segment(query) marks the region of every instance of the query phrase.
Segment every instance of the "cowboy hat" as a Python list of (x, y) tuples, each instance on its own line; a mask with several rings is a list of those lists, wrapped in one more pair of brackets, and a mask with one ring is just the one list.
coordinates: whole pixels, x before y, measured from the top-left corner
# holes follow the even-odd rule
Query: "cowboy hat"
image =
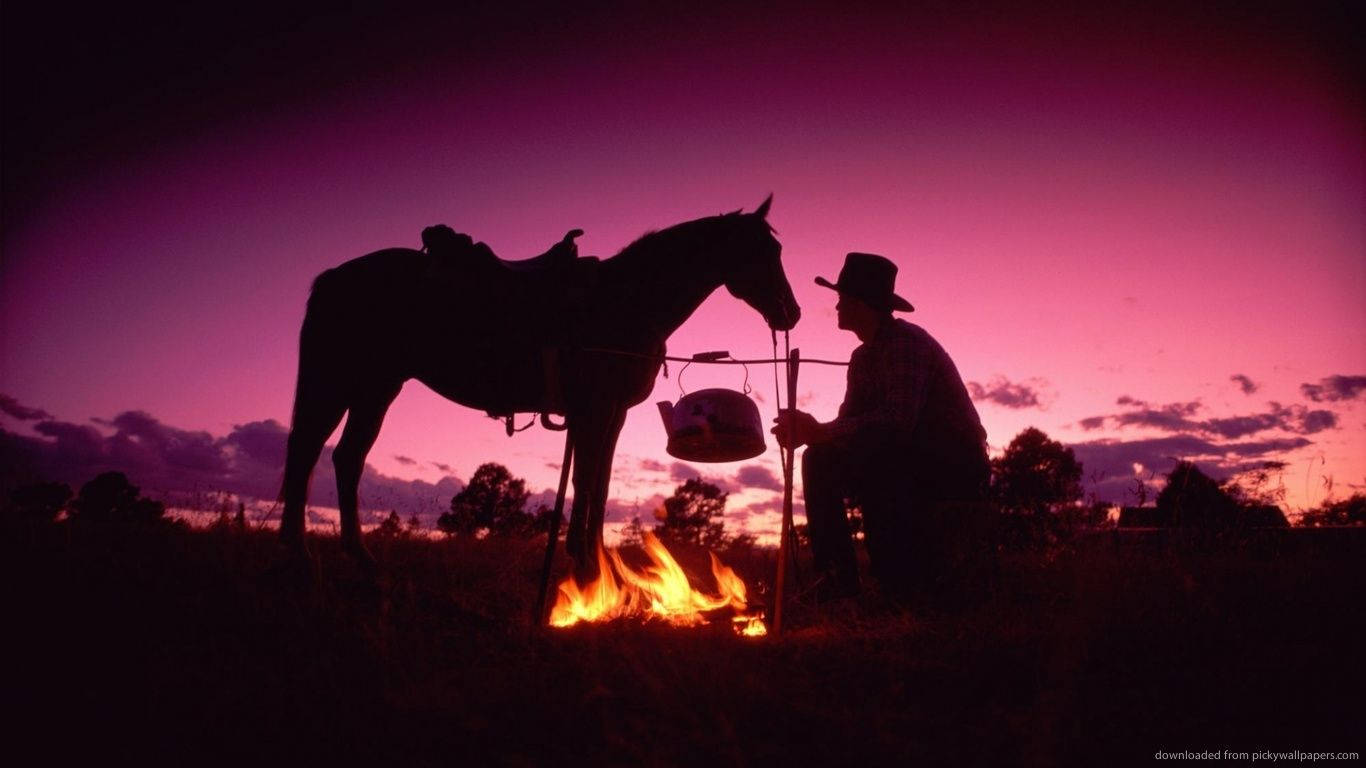
[(894, 293), (894, 285), (898, 268), (891, 260), (876, 254), (851, 252), (846, 255), (845, 263), (839, 273), (837, 281), (833, 283), (819, 276), (814, 279), (817, 284), (860, 300), (876, 309), (911, 312), (915, 309), (909, 302)]

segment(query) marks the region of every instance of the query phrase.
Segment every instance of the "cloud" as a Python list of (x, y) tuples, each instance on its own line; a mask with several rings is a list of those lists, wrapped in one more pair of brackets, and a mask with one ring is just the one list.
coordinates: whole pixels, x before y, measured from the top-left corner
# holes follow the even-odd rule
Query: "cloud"
[(404, 466), (412, 466), (417, 464), (417, 461), (409, 457), (402, 455), (394, 455), (393, 457), (395, 461)]
[(1009, 381), (1004, 376), (994, 376), (986, 385), (973, 381), (967, 382), (967, 387), (973, 400), (990, 402), (1011, 409), (1042, 408), (1038, 390), (1028, 385)]
[(1354, 400), (1366, 390), (1366, 376), (1355, 376), (1331, 375), (1320, 380), (1318, 384), (1303, 383), (1300, 388), (1303, 395), (1313, 402), (1332, 402)]
[(671, 471), (669, 467), (657, 460), (646, 458), (641, 458), (638, 463), (638, 467), (641, 471), (659, 473)]
[(30, 408), (22, 405), (14, 398), (8, 395), (0, 394), (0, 411), (7, 415), (20, 420), (48, 420), (53, 418), (50, 413), (38, 408)]
[(451, 474), (453, 471), (450, 465), (443, 463), (433, 461), (429, 463), (431, 466), (444, 473)]
[[(655, 510), (663, 506), (665, 496), (657, 493), (641, 498), (624, 499), (611, 497), (605, 505), (604, 516), (604, 523), (626, 523), (639, 516), (642, 521), (648, 523), (653, 521)], [(530, 495), (527, 504), (527, 510), (534, 510), (541, 506), (553, 510), (556, 498), (555, 490), (547, 488)], [(567, 492), (565, 508), (563, 513), (566, 520), (569, 519), (573, 494), (572, 489)]]
[(1273, 429), (1278, 429), (1299, 434), (1313, 434), (1337, 426), (1338, 420), (1334, 413), (1324, 410), (1309, 410), (1302, 406), (1284, 406), (1272, 401), (1269, 412), (1254, 415), (1209, 419), (1198, 426), (1205, 432), (1227, 438), (1234, 439)]
[(1259, 389), (1259, 385), (1249, 377), (1243, 374), (1235, 374), (1230, 377), (1230, 380), (1238, 384), (1243, 393), (1249, 395), (1254, 393)]
[(617, 499), (609, 499), (605, 506), (604, 515), (604, 522), (629, 522), (634, 518), (638, 517), (647, 525), (654, 522), (655, 516), (655, 511), (663, 506), (665, 498), (662, 494), (655, 494), (643, 499), (636, 499), (629, 501)]
[(109, 442), (112, 460), (118, 463), (151, 467), (163, 467), (172, 471), (181, 471), (208, 478), (222, 477), (228, 470), (228, 463), (221, 445), (212, 435), (204, 431), (187, 431), (164, 425), (144, 411), (128, 411), (120, 414), (106, 424), (117, 430)]
[(1167, 431), (1182, 431), (1196, 428), (1196, 424), (1189, 419), (1201, 408), (1199, 401), (1179, 402), (1156, 406), (1124, 394), (1117, 399), (1116, 404), (1133, 409), (1108, 417), (1113, 426), (1120, 427), (1134, 426), (1155, 428)]
[[(9, 486), (42, 479), (66, 482), (76, 488), (103, 471), (122, 471), (145, 492), (188, 507), (218, 491), (265, 500), (275, 499), (281, 487), (288, 429), (272, 419), (235, 425), (229, 434), (218, 438), (207, 432), (184, 430), (165, 424), (143, 411), (126, 411), (109, 420), (91, 420), (113, 433), (108, 434), (93, 426), (48, 419), (32, 425), (37, 438), (0, 430), (0, 481)], [(457, 478), (448, 475), (435, 483), (387, 476), (366, 465), (359, 491), (363, 510), (396, 510), (406, 517), (413, 514), (434, 519), (463, 485)], [(330, 447), (325, 447), (313, 473), (310, 504), (336, 507), (337, 499)]]
[(1134, 503), (1132, 492), (1136, 480), (1147, 481), (1151, 475), (1157, 481), (1180, 460), (1192, 461), (1210, 476), (1221, 479), (1244, 469), (1254, 460), (1259, 464), (1269, 459), (1277, 459), (1289, 452), (1313, 444), (1304, 437), (1277, 438), (1265, 440), (1223, 443), (1187, 434), (1126, 441), (1106, 439), (1068, 445), (1083, 465), (1083, 480), (1087, 487), (1100, 500), (1113, 503)]
[(775, 491), (783, 491), (783, 483), (769, 468), (758, 464), (751, 464), (740, 467), (735, 477), (735, 482), (742, 487), (754, 488)]
[(714, 485), (726, 493), (735, 493), (743, 490), (743, 486), (724, 476), (711, 476), (705, 475), (694, 467), (681, 461), (675, 461), (669, 467), (670, 479), (681, 484), (690, 479), (697, 478)]
[(1092, 431), (1107, 425), (1117, 429), (1132, 427), (1148, 428), (1173, 433), (1193, 433), (1209, 437), (1236, 439), (1271, 430), (1278, 430), (1304, 435), (1313, 434), (1336, 427), (1339, 422), (1337, 415), (1328, 410), (1312, 410), (1300, 405), (1285, 406), (1271, 401), (1263, 413), (1202, 419), (1194, 418), (1204, 409), (1199, 400), (1156, 405), (1127, 396), (1119, 397), (1116, 404), (1130, 408), (1119, 413), (1085, 418), (1078, 422), (1082, 429)]
[(225, 440), (225, 444), (232, 447), (246, 457), (255, 461), (282, 467), (285, 463), (287, 428), (272, 419), (233, 426), (233, 430)]
[(676, 461), (669, 466), (670, 478), (675, 481), (683, 482), (689, 479), (701, 476), (701, 473), (692, 466), (682, 462)]

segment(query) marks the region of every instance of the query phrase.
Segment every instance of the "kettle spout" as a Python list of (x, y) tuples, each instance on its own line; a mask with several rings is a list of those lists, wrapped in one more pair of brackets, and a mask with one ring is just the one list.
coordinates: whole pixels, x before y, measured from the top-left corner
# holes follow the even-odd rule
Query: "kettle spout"
[(658, 401), (657, 406), (667, 434), (670, 439), (674, 434), (673, 411), (673, 404), (668, 401)]

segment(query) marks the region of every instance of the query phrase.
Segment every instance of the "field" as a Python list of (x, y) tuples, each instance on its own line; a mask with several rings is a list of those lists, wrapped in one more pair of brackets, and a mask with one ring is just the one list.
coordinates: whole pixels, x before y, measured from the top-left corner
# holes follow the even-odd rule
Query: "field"
[[(169, 525), (116, 533), (57, 525), (12, 531), (4, 538), (10, 651), (11, 751), (61, 762), (93, 757), (102, 763), (468, 765), (676, 765), (1147, 764), (1161, 751), (1363, 751), (1363, 530), (1282, 532), (1249, 542), (1209, 546), (1157, 535), (1096, 535), (1047, 550), (1002, 553), (1000, 586), (985, 603), (953, 612), (904, 611), (870, 592), (857, 601), (791, 605), (784, 638), (741, 639), (721, 625), (688, 631), (638, 623), (550, 630), (530, 626), (541, 541), (384, 539), (371, 542), (383, 568), (373, 582), (340, 555), (335, 539), (315, 539), (316, 565), (305, 575), (277, 570), (275, 543), (266, 531), (195, 530)], [(751, 584), (771, 581), (773, 553), (758, 549), (732, 563)]]

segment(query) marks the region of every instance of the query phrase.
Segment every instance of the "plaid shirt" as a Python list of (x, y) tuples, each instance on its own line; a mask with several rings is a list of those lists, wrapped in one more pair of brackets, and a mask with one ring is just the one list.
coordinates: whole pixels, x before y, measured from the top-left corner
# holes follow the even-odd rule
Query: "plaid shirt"
[(857, 433), (889, 429), (896, 443), (935, 454), (955, 449), (984, 454), (985, 431), (954, 363), (939, 343), (920, 327), (900, 319), (893, 319), (879, 328), (873, 339), (860, 345), (853, 353), (848, 371), (846, 396), (836, 419), (827, 425), (828, 433), (833, 440), (845, 441)]

